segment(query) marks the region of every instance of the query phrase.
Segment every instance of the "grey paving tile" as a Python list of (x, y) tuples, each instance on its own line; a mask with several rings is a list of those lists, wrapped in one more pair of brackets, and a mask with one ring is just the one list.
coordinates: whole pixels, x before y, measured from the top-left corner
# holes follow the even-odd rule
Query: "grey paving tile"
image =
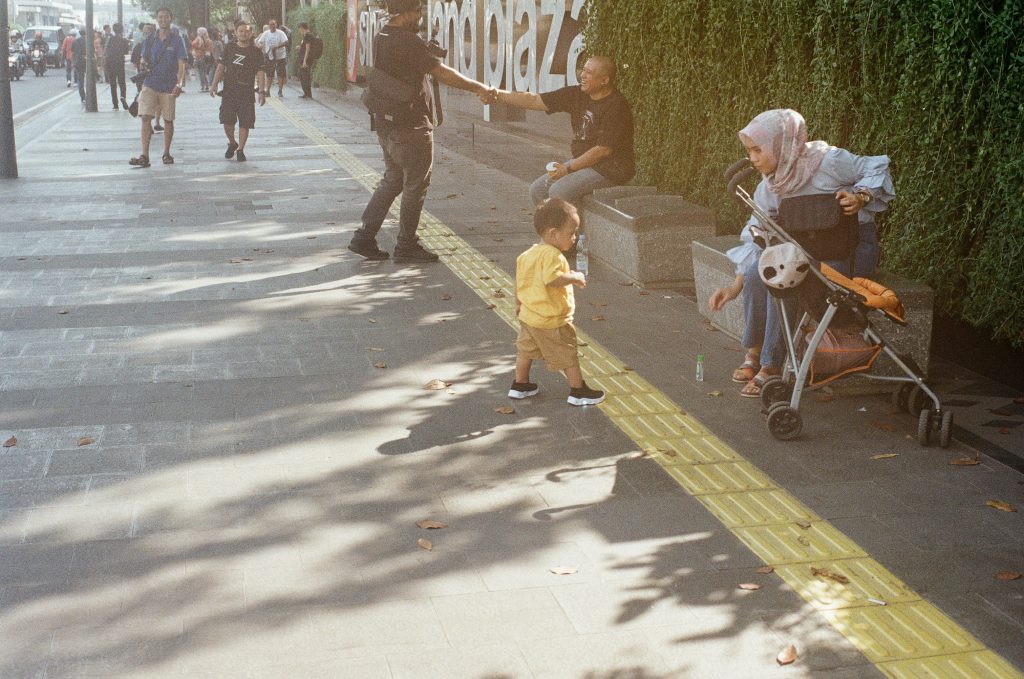
[(7, 585), (33, 585), (42, 583), (61, 582), (67, 579), (70, 570), (72, 557), (72, 547), (68, 545), (50, 544), (21, 544), (0, 546), (0, 583)]
[(397, 679), (448, 679), (452, 677), (500, 677), (504, 679), (531, 679), (535, 676), (528, 666), (522, 653), (514, 646), (507, 643), (490, 645), (448, 649), (440, 651), (430, 651), (423, 653), (391, 653), (387, 655), (388, 665), (391, 671), (391, 676)]

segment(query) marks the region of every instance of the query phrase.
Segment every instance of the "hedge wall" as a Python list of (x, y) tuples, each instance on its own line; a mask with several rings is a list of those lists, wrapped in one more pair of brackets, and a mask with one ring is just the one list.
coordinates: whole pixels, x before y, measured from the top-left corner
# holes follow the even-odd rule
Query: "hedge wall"
[(301, 39), (301, 34), (297, 27), (300, 22), (307, 22), (311, 28), (324, 42), (323, 54), (313, 73), (314, 82), (320, 85), (343, 91), (347, 89), (348, 85), (345, 75), (347, 57), (345, 48), (347, 31), (347, 20), (346, 5), (340, 1), (335, 4), (322, 3), (317, 7), (305, 7), (291, 10), (288, 15), (288, 22), (293, 38), (294, 43), (289, 61), (289, 69), (297, 78), (301, 57), (298, 49)]
[(1024, 347), (1024, 34), (1024, 0), (588, 0), (587, 51), (612, 55), (620, 66), (620, 86), (634, 106), (639, 172), (636, 182), (654, 184), (715, 208), (722, 222), (738, 230), (741, 216), (725, 194), (720, 171), (743, 154), (735, 132), (761, 110), (786, 106), (803, 112), (812, 136), (865, 155), (889, 154), (898, 195), (882, 224), (884, 267), (930, 283), (936, 290), (940, 310), (988, 330), (1019, 348)]

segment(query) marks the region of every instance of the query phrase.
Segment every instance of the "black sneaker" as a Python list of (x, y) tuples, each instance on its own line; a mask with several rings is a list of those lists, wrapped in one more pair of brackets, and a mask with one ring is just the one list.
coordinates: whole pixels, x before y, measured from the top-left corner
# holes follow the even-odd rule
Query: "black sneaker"
[(238, 144), (235, 142), (229, 142), (226, 149), (225, 154), (225, 159), (229, 159), (233, 158), (238, 148)]
[(569, 396), (567, 400), (568, 403), (575, 406), (594, 405), (601, 403), (605, 398), (605, 394), (603, 391), (591, 389), (585, 384), (580, 388), (571, 388)]
[(524, 399), (536, 395), (539, 391), (538, 384), (527, 382), (516, 382), (514, 381), (511, 386), (508, 395), (509, 398), (518, 399)]
[(394, 261), (397, 263), (403, 262), (426, 263), (433, 263), (439, 260), (438, 255), (424, 248), (417, 242), (414, 246), (397, 247), (395, 251)]
[(391, 255), (387, 252), (379, 249), (375, 241), (357, 241), (353, 240), (348, 246), (349, 250), (371, 261), (382, 261), (388, 259)]
[(243, 150), (239, 149), (235, 154), (237, 162), (245, 162), (247, 159), (245, 154)]
[(156, 132), (163, 131), (164, 127), (159, 124), (157, 124), (153, 126), (153, 130)]

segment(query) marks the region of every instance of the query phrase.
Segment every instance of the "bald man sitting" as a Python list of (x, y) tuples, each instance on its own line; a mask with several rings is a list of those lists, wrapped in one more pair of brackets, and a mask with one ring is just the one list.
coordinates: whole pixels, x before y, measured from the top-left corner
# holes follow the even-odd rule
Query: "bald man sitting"
[(566, 112), (570, 114), (573, 137), (571, 145), (572, 158), (556, 165), (556, 169), (537, 178), (530, 187), (530, 195), (535, 207), (549, 198), (561, 198), (574, 204), (596, 189), (626, 183), (633, 177), (635, 170), (633, 138), (633, 119), (629, 104), (615, 86), (615, 65), (610, 57), (594, 56), (587, 61), (580, 73), (580, 86), (570, 86), (542, 94), (496, 90), (480, 97), (487, 104), (496, 100), (514, 106), (551, 113)]

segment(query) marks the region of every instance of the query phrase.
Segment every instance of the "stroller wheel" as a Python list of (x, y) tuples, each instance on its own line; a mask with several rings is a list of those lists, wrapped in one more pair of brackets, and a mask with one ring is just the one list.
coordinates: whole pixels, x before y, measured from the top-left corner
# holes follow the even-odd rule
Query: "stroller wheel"
[(800, 433), (802, 429), (802, 417), (799, 412), (787, 403), (779, 402), (769, 409), (766, 422), (769, 432), (778, 440), (787, 441), (795, 439)]
[(893, 391), (891, 398), (891, 404), (895, 410), (903, 411), (905, 412), (909, 410), (908, 405), (908, 398), (911, 390), (916, 386), (908, 383), (898, 385)]
[(774, 404), (778, 402), (789, 401), (791, 393), (791, 389), (784, 382), (780, 376), (772, 376), (765, 379), (762, 385), (760, 394), (763, 407), (769, 409)]
[(953, 412), (948, 410), (941, 413), (941, 423), (939, 431), (939, 443), (940, 447), (945, 448), (949, 445), (951, 437), (951, 431), (953, 423)]
[(920, 445), (926, 447), (930, 445), (930, 437), (932, 426), (932, 421), (933, 411), (929, 408), (924, 408), (919, 412), (918, 419), (918, 441)]

